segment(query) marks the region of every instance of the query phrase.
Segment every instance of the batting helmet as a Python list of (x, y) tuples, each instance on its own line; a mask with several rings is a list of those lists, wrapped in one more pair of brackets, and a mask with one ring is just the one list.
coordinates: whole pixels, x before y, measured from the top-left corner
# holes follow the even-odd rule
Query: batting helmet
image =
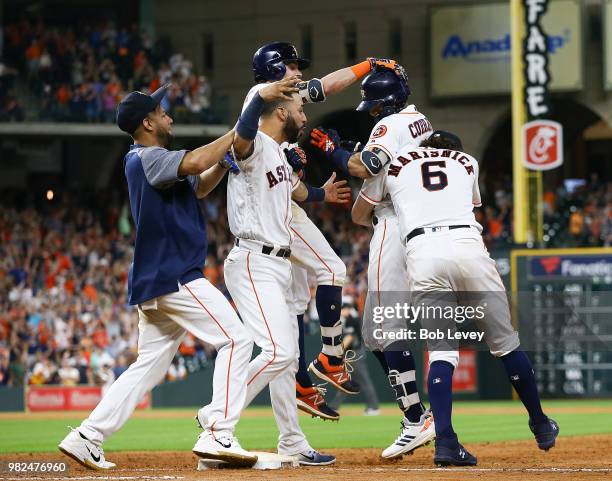
[(357, 106), (356, 110), (369, 112), (377, 106), (383, 106), (381, 113), (376, 117), (384, 117), (398, 112), (404, 108), (411, 92), (407, 82), (407, 78), (401, 69), (397, 71), (385, 69), (374, 71), (364, 78), (361, 85), (362, 102)]
[(256, 82), (275, 81), (279, 80), (284, 77), (286, 70), (286, 63), (296, 62), (300, 70), (306, 69), (310, 64), (310, 60), (299, 58), (295, 47), (287, 42), (273, 42), (263, 46), (256, 51), (253, 57), (253, 70)]

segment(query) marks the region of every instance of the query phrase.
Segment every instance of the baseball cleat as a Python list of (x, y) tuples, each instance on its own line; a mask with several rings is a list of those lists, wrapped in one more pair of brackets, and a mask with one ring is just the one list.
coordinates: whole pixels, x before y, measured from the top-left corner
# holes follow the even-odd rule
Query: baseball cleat
[(451, 466), (477, 466), (477, 458), (471, 454), (459, 443), (458, 446), (454, 448), (450, 448), (442, 446), (436, 445), (434, 457), (434, 464), (442, 467)]
[(433, 416), (429, 410), (421, 415), (419, 422), (415, 423), (411, 423), (405, 417), (401, 424), (400, 434), (394, 442), (382, 452), (382, 457), (386, 459), (391, 459), (399, 457), (405, 454), (411, 454), (414, 450), (431, 442), (435, 437), (435, 428)]
[(335, 421), (339, 420), (340, 415), (328, 406), (323, 396), (325, 393), (325, 388), (319, 386), (303, 387), (298, 383), (296, 383), (296, 401), (298, 409), (299, 409), (315, 417), (319, 417), (322, 419)]
[(83, 435), (76, 429), (70, 428), (71, 432), (64, 438), (58, 446), (59, 450), (82, 465), (90, 469), (97, 470), (108, 470), (116, 467), (116, 464), (108, 461), (105, 458), (103, 449), (95, 444)]
[(529, 427), (535, 437), (539, 449), (547, 451), (555, 446), (556, 439), (559, 433), (559, 426), (553, 419), (548, 418), (546, 422), (537, 424), (532, 423), (531, 418), (529, 421)]
[(224, 461), (233, 465), (249, 467), (253, 466), (257, 461), (258, 457), (242, 448), (236, 438), (230, 435), (224, 435), (214, 436), (210, 431), (206, 430), (200, 434), (196, 443), (192, 450), (196, 455), (204, 459), (211, 459)]
[(296, 458), (300, 465), (309, 466), (325, 466), (333, 464), (336, 462), (336, 458), (333, 456), (320, 453), (314, 449), (310, 449), (294, 456)]
[(329, 383), (337, 389), (347, 394), (359, 394), (360, 390), (358, 384), (351, 380), (350, 372), (353, 370), (348, 359), (344, 358), (342, 363), (338, 365), (334, 365), (329, 362), (329, 357), (325, 354), (321, 352), (318, 356), (309, 366), (309, 371), (322, 380)]

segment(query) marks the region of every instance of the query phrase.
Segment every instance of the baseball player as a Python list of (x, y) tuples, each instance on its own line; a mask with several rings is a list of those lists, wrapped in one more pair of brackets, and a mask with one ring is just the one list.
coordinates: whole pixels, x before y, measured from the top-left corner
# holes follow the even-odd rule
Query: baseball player
[[(399, 220), (400, 236), (404, 243), (409, 286), (415, 305), (429, 305), (433, 301), (449, 306), (473, 305), (474, 295), (479, 294), (479, 305), (485, 307), (485, 316), (474, 318), (476, 325), (484, 334), (484, 339), (493, 355), (501, 358), (509, 378), (529, 414), (529, 426), (540, 449), (547, 450), (553, 447), (559, 431), (557, 423), (545, 415), (542, 409), (531, 363), (525, 353), (519, 350), (520, 344), (518, 334), (512, 326), (505, 290), (494, 261), (489, 255), (481, 237), (482, 227), (476, 222), (472, 207), (481, 205), (478, 183), (479, 166), (475, 158), (463, 152), (460, 138), (448, 132), (436, 131), (418, 147), (408, 146), (399, 150), (381, 178), (392, 201)], [(478, 460), (460, 444), (451, 424), (453, 364), (437, 356), (430, 356), (428, 384), (431, 406), (435, 418), (436, 444), (434, 462), (439, 465), (474, 466)], [(428, 319), (423, 319), (423, 325), (432, 326)], [(451, 296), (443, 296), (444, 292), (452, 292)]]
[(172, 120), (159, 104), (166, 93), (166, 85), (150, 95), (133, 91), (123, 99), (117, 110), (117, 125), (133, 137), (134, 143), (124, 158), (124, 167), (128, 185), (131, 208), (136, 227), (135, 257), (128, 276), (128, 303), (138, 307), (139, 321), (138, 358), (113, 384), (89, 417), (69, 433), (59, 445), (60, 450), (90, 469), (114, 469), (115, 464), (106, 460), (102, 447), (104, 441), (122, 427), (144, 395), (164, 378), (180, 344), (188, 331), (215, 348), (217, 353), (208, 423), (195, 444), (193, 452), (200, 457), (229, 461), (235, 464), (253, 465), (258, 458), (241, 448), (233, 433), (245, 400), (248, 365), (252, 352), (252, 341), (226, 298), (203, 275), (207, 243), (206, 227), (198, 201), (212, 190), (226, 173), (228, 166), (223, 159), (233, 140), (233, 132), (229, 132), (215, 141), (189, 152), (185, 150), (174, 151), (166, 150), (172, 137)]
[[(366, 345), (373, 351), (382, 351), (388, 370), (388, 380), (395, 393), (399, 407), (403, 414), (400, 433), (394, 442), (381, 453), (387, 459), (398, 458), (430, 442), (435, 436), (433, 419), (420, 400), (416, 379), (415, 362), (407, 342), (375, 339), (372, 315), (374, 306), (389, 306), (399, 302), (405, 302), (405, 295), (408, 291), (406, 268), (403, 260), (403, 247), (400, 241), (398, 220), (390, 198), (383, 194), (383, 176), (379, 175), (365, 180), (352, 210), (353, 221), (364, 226), (373, 226), (373, 233), (370, 244), (368, 273), (368, 292), (365, 305), (363, 334)], [(368, 75), (362, 82), (362, 101), (356, 110), (368, 112), (378, 120), (363, 151), (354, 153), (342, 149), (338, 135), (332, 130), (315, 129), (312, 133), (313, 144), (322, 150), (346, 174), (349, 170), (348, 165), (354, 160), (363, 164), (359, 170), (351, 172), (361, 177), (371, 174), (364, 168), (378, 162), (388, 164), (395, 152), (407, 145), (417, 146), (430, 135), (432, 128), (427, 118), (408, 102), (410, 91), (404, 71), (399, 66), (395, 69), (380, 69)], [(387, 320), (379, 327), (386, 328), (390, 331), (401, 328), (405, 321), (401, 319)], [(446, 351), (439, 354), (456, 367), (458, 361), (458, 351)], [(344, 162), (335, 161), (342, 157)]]
[[(339, 414), (327, 406), (320, 390), (312, 384), (306, 365), (304, 350), (304, 315), (310, 300), (310, 291), (307, 281), (307, 270), (315, 274), (317, 286), (315, 298), (321, 327), (322, 351), (310, 365), (309, 370), (319, 378), (347, 394), (359, 394), (359, 386), (352, 380), (346, 368), (342, 340), (342, 328), (340, 320), (341, 295), (346, 275), (346, 267), (320, 231), (296, 202), (292, 202), (293, 219), (291, 226), (293, 237), (291, 262), (293, 271), (292, 282), (299, 328), (300, 357), (299, 368), (296, 378), (296, 394), (298, 406), (301, 410), (324, 419), (338, 420)], [(245, 107), (254, 94), (270, 82), (293, 75), (302, 78), (302, 70), (308, 68), (310, 61), (299, 57), (294, 46), (284, 42), (273, 42), (262, 47), (255, 52), (253, 59), (253, 68), (256, 84), (250, 90), (245, 101)], [(321, 79), (316, 78), (298, 83), (299, 95), (304, 104), (324, 101), (327, 97), (343, 90), (365, 76), (377, 65), (394, 66), (396, 62), (386, 59), (369, 58), (359, 64), (332, 72)], [(299, 147), (286, 145), (288, 160), (293, 170), (300, 173), (305, 162), (305, 156)]]
[[(239, 119), (233, 144), (233, 151), (241, 172), (228, 178), (228, 215), (230, 230), (236, 239), (235, 246), (226, 259), (224, 272), (226, 284), (246, 326), (262, 352), (249, 364), (245, 407), (268, 383), (274, 413), (280, 433), (278, 445), (279, 454), (295, 456), (300, 464), (313, 466), (328, 465), (335, 462), (335, 457), (319, 453), (309, 445), (299, 426), (295, 394), (295, 376), (298, 366), (298, 331), (291, 291), (291, 247), (293, 240), (291, 198), (301, 201), (323, 201), (328, 193), (338, 198), (340, 183), (329, 182), (323, 190), (304, 185), (292, 170), (281, 146), (285, 143), (295, 143), (304, 130), (306, 119), (296, 85), (299, 77), (288, 77), (283, 80), (269, 84), (255, 92)], [(285, 100), (275, 102), (271, 94), (276, 88), (286, 93)], [(344, 188), (345, 196), (349, 195), (348, 188)]]

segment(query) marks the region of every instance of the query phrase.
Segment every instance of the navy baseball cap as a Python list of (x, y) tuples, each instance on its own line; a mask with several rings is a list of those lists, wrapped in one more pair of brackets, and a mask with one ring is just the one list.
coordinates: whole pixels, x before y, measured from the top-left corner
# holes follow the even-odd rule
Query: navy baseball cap
[(438, 138), (444, 141), (450, 145), (455, 149), (461, 151), (463, 150), (462, 140), (456, 135), (450, 132), (441, 130), (436, 130), (430, 135), (429, 139), (436, 139)]
[(121, 130), (132, 135), (149, 113), (155, 110), (162, 100), (166, 93), (169, 84), (165, 84), (150, 95), (137, 91), (132, 92), (125, 96), (122, 101), (118, 104), (116, 114), (116, 122)]

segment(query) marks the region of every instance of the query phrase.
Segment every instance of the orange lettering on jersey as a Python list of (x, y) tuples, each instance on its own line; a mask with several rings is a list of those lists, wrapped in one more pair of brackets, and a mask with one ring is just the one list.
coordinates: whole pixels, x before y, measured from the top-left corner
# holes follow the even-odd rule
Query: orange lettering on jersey
[(379, 125), (373, 133), (371, 134), (371, 138), (379, 138), (385, 135), (387, 131), (387, 127), (384, 125)]

